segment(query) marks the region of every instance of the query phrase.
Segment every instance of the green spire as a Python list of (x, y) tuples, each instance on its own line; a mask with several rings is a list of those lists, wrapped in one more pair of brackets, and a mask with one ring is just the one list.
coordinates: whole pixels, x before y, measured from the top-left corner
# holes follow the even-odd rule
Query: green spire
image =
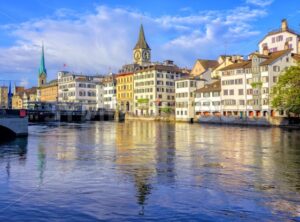
[(39, 69), (39, 76), (43, 75), (41, 74), (47, 75), (47, 72), (45, 66), (44, 50), (44, 45), (42, 45), (42, 52), (40, 64)]
[(141, 24), (140, 28), (139, 37), (138, 41), (134, 49), (150, 49), (150, 48), (146, 41), (144, 31), (143, 25)]

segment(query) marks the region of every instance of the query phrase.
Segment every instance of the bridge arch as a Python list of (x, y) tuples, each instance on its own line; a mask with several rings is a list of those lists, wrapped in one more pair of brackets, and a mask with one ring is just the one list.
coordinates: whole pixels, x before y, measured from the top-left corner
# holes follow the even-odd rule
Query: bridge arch
[(18, 135), (15, 132), (8, 128), (2, 125), (0, 125), (0, 140), (5, 140), (14, 138)]

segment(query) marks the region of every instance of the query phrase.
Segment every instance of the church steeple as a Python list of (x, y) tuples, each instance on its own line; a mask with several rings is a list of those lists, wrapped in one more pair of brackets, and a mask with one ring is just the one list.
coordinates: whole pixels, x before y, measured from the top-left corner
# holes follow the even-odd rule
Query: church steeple
[(40, 64), (39, 69), (39, 75), (45, 74), (46, 76), (47, 74), (47, 72), (45, 67), (45, 63), (44, 50), (44, 45), (42, 45), (42, 51)]
[(136, 44), (135, 48), (133, 49), (149, 49), (150, 51), (150, 48), (147, 42), (145, 37), (143, 25), (141, 23), (140, 29), (138, 41)]
[(47, 72), (45, 65), (44, 47), (44, 44), (42, 44), (42, 51), (40, 63), (39, 69), (38, 84), (39, 87), (44, 85), (46, 84)]
[(146, 63), (150, 63), (151, 59), (151, 49), (148, 44), (145, 37), (144, 29), (142, 24), (141, 24), (139, 33), (139, 37), (137, 42), (133, 50), (134, 63), (142, 65)]

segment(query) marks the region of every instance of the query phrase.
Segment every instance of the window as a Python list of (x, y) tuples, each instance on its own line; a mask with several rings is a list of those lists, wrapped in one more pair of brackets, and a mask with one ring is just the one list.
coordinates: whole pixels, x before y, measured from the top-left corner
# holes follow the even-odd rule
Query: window
[(245, 101), (243, 100), (239, 100), (239, 105), (245, 105)]
[(267, 83), (269, 82), (269, 77), (267, 76), (263, 77), (262, 78), (262, 82)]
[(272, 43), (275, 43), (275, 37), (272, 37)]
[(224, 90), (223, 93), (223, 95), (228, 95), (228, 90)]
[(217, 97), (221, 95), (220, 94), (219, 92), (213, 92), (213, 97)]
[(276, 83), (278, 81), (278, 77), (274, 76), (273, 78), (273, 82)]
[(279, 72), (280, 71), (280, 67), (278, 66), (273, 66), (273, 71), (275, 72)]
[(247, 89), (247, 95), (252, 95), (253, 93), (253, 89)]
[(278, 42), (283, 41), (283, 37), (284, 36), (280, 35), (276, 37), (276, 41)]
[(210, 97), (210, 93), (208, 92), (207, 92), (203, 94), (203, 97)]
[(232, 95), (234, 95), (234, 91), (235, 90), (231, 89), (229, 94)]
[(238, 92), (239, 95), (243, 95), (244, 94), (244, 90), (243, 89), (239, 89)]

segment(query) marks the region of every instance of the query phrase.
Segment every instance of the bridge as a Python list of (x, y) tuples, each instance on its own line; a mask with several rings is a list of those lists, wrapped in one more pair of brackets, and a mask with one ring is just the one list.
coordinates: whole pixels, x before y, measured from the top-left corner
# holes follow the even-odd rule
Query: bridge
[(28, 136), (28, 118), (26, 114), (26, 111), (20, 110), (6, 110), (0, 109), (0, 141), (16, 137)]

